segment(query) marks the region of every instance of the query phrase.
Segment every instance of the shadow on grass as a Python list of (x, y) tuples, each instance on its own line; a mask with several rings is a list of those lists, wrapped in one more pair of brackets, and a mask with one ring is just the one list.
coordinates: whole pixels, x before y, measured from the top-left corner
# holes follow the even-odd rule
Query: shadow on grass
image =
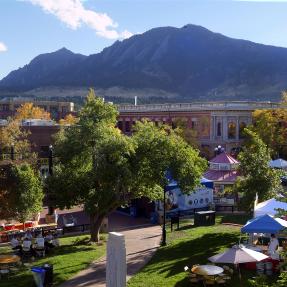
[(195, 264), (206, 264), (208, 261), (208, 257), (212, 256), (218, 253), (220, 249), (227, 246), (231, 246), (237, 242), (238, 238), (238, 233), (210, 233), (194, 239), (181, 241), (176, 244), (170, 244), (169, 246), (159, 249), (156, 254), (151, 260), (145, 271), (149, 273), (153, 272), (158, 273), (165, 273), (165, 277), (173, 276), (179, 273), (183, 272), (185, 265), (190, 267)]

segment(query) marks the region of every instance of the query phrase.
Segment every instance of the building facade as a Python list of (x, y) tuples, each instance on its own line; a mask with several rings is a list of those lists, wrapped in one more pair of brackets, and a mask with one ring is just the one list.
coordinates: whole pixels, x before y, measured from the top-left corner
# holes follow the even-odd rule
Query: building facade
[(132, 127), (137, 120), (148, 119), (156, 123), (156, 125), (161, 123), (170, 125), (175, 127), (178, 120), (184, 121), (187, 128), (195, 130), (200, 147), (203, 150), (209, 151), (209, 156), (213, 156), (213, 151), (216, 146), (221, 145), (228, 152), (241, 145), (244, 137), (243, 132), (245, 127), (252, 123), (252, 111), (260, 109), (275, 109), (280, 108), (280, 103), (262, 102), (207, 102), (205, 103), (162, 104), (146, 105), (123, 105), (119, 106), (120, 115), (118, 119), (118, 126), (124, 133), (129, 134), (132, 132)]
[(74, 114), (75, 112), (74, 107), (74, 103), (72, 102), (68, 102), (46, 101), (40, 101), (32, 99), (22, 98), (7, 98), (0, 100), (0, 119), (6, 119), (14, 115), (19, 107), (23, 104), (28, 102), (33, 104), (38, 107), (42, 108), (46, 111), (50, 113), (52, 118), (56, 120), (62, 119), (63, 118), (68, 114)]

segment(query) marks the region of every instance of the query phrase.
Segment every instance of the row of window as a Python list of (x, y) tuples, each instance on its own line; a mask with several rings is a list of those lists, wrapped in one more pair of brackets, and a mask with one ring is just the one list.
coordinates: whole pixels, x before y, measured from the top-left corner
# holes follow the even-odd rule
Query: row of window
[[(236, 123), (232, 122), (229, 122), (228, 125), (227, 136), (228, 134), (228, 139), (236, 139)], [(242, 139), (244, 138), (244, 129), (245, 129), (247, 125), (245, 122), (241, 122), (239, 125), (239, 138)], [(217, 125), (216, 133), (217, 137), (221, 137), (222, 135), (222, 123), (220, 122), (218, 122)]]

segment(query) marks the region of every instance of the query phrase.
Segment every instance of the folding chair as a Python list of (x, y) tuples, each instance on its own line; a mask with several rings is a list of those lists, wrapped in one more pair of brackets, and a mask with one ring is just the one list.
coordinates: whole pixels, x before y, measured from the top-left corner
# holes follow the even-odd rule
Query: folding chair
[(40, 237), (38, 238), (36, 238), (36, 243), (35, 250), (36, 254), (40, 257), (44, 257), (45, 255), (45, 242), (44, 238)]

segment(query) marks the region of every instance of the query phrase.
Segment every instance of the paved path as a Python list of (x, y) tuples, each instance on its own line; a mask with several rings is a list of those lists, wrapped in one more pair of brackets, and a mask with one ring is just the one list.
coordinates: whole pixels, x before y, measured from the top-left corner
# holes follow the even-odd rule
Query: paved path
[[(139, 226), (135, 227), (129, 230), (121, 231), (125, 235), (127, 258), (127, 280), (133, 275), (141, 269), (150, 259), (158, 247), (160, 243), (161, 235), (161, 230), (160, 226), (146, 224)], [(102, 287), (106, 286), (105, 281), (105, 274), (106, 258), (104, 257), (98, 261), (91, 264), (89, 268), (84, 270), (79, 273), (73, 278), (67, 281), (59, 287)], [(120, 230), (115, 229), (116, 232)]]

